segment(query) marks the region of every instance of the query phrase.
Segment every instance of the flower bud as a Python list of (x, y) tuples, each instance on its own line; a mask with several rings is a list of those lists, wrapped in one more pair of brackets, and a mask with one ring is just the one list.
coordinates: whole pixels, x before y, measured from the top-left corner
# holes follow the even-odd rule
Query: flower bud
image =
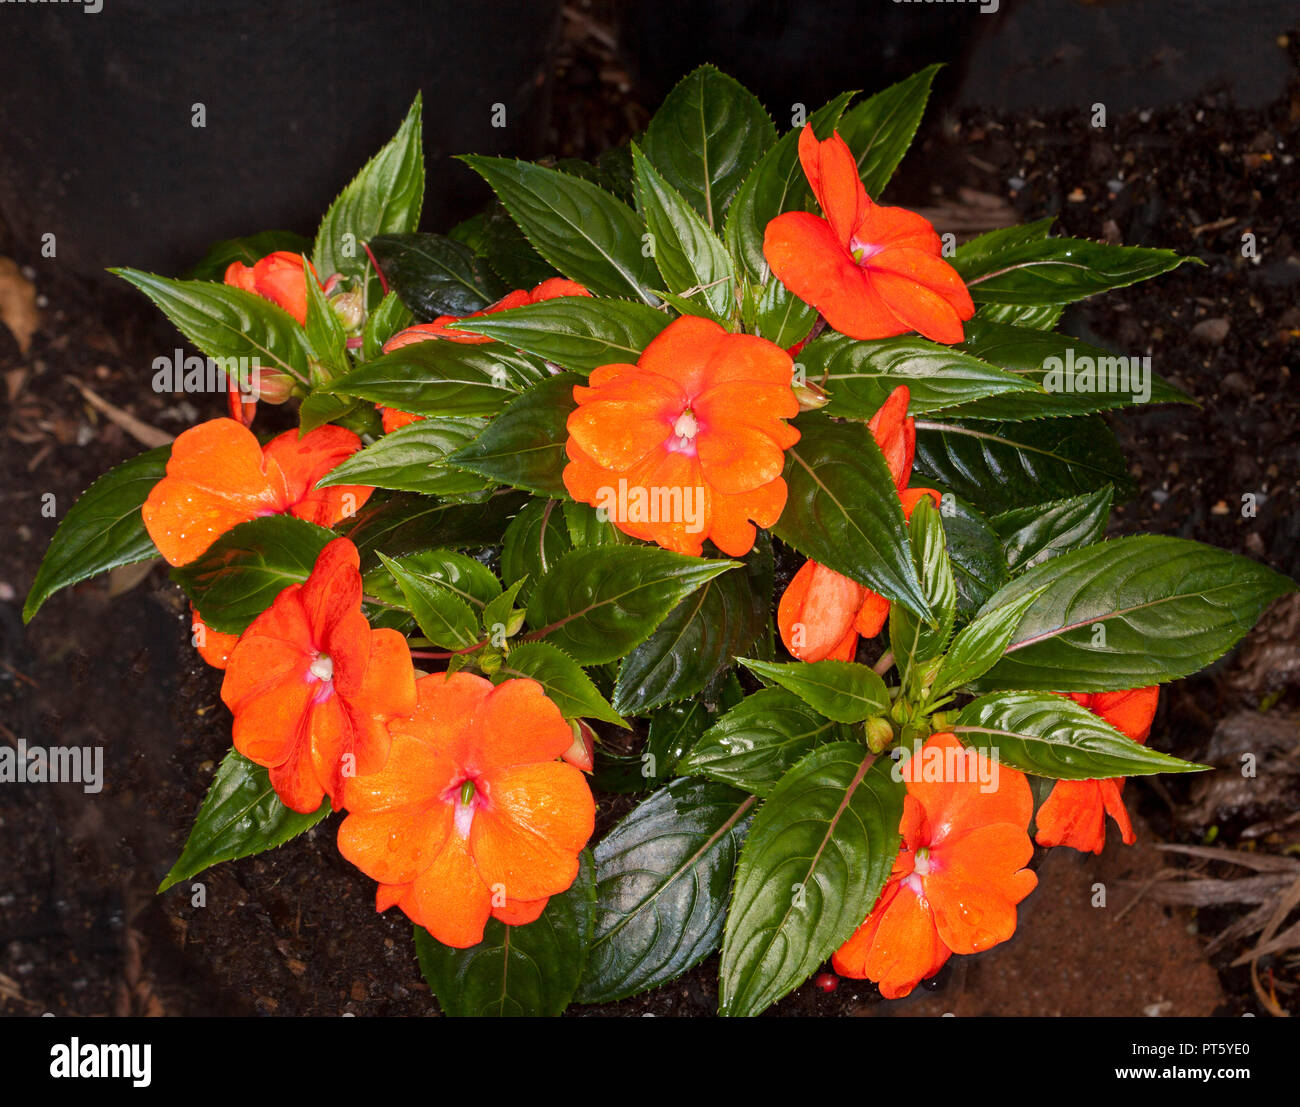
[(573, 744), (562, 756), (563, 760), (584, 772), (591, 773), (594, 768), (594, 730), (584, 720), (576, 719), (571, 722), (574, 738)]
[(829, 395), (818, 385), (806, 380), (801, 383), (792, 384), (792, 388), (799, 402), (800, 412), (816, 410), (825, 406), (829, 403)]
[(867, 719), (866, 724), (867, 747), (874, 753), (880, 753), (894, 741), (895, 736), (894, 727), (885, 716), (877, 716)]
[(345, 331), (355, 331), (361, 327), (365, 320), (364, 295), (362, 289), (358, 289), (336, 296), (330, 300), (330, 304), (343, 326)]
[(297, 382), (293, 377), (279, 370), (259, 367), (254, 372), (252, 398), (259, 401), (275, 405), (285, 403), (293, 394)]

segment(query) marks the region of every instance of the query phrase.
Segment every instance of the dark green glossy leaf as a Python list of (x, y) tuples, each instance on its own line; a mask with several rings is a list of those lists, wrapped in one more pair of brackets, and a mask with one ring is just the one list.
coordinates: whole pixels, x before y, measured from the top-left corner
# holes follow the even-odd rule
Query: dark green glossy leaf
[(755, 818), (742, 849), (725, 930), (720, 973), (719, 1013), (729, 1016), (755, 1016), (796, 987), (862, 923), (881, 890), (897, 855), (904, 788), (891, 778), (889, 759), (876, 760), (857, 743), (838, 742), (815, 748), (774, 787)]
[(913, 416), (957, 406), (990, 395), (1036, 389), (1034, 384), (956, 347), (943, 345), (915, 336), (861, 342), (832, 332), (818, 338), (800, 351), (797, 360), (803, 366), (808, 380), (823, 387), (829, 395), (828, 414), (854, 419), (871, 419), (896, 387), (903, 385), (910, 389), (909, 412)]
[(691, 204), (710, 228), (721, 227), (722, 213), (751, 168), (776, 140), (775, 126), (755, 96), (741, 85), (707, 64), (687, 75), (667, 96), (648, 127), (643, 144), (645, 154), (670, 185)]
[(989, 512), (1001, 512), (1094, 491), (1110, 484), (1125, 498), (1134, 491), (1126, 461), (1112, 432), (1098, 416), (1016, 423), (960, 423), (956, 421), (917, 421), (916, 480), (924, 484), (929, 477)]
[(281, 845), (320, 822), (332, 810), (327, 798), (314, 813), (300, 814), (284, 805), (274, 791), (266, 769), (253, 763), (232, 749), (223, 760), (203, 801), (181, 855), (164, 878), (158, 889), (159, 894), (221, 862), (250, 856)]
[(812, 559), (904, 605), (922, 616), (928, 616), (923, 593), (910, 556), (906, 526), (893, 480), (878, 446), (865, 426), (834, 423), (818, 414), (800, 418), (801, 441), (788, 450), (784, 475), (788, 486), (788, 499), (781, 518), (772, 530), (782, 541)]
[(596, 920), (587, 965), (576, 999), (584, 1003), (610, 1002), (643, 992), (672, 980), (716, 950), (719, 941), (737, 857), (749, 823), (754, 800), (725, 786), (705, 781), (676, 780), (641, 803), (612, 830), (596, 848)]
[(748, 651), (766, 627), (772, 600), (773, 566), (770, 540), (762, 535), (745, 561), (745, 570), (721, 574), (680, 602), (651, 636), (624, 659), (613, 695), (615, 708), (625, 714), (640, 714), (667, 703), (683, 700), (703, 690), (721, 670), (731, 665), (736, 655)]
[(877, 200), (910, 145), (925, 109), (934, 77), (941, 65), (934, 64), (868, 98), (845, 113), (839, 123), (838, 130), (857, 160), (860, 176), (869, 196)]
[(405, 599), (404, 607), (411, 612), (425, 637), (444, 650), (467, 649), (479, 641), (478, 618), (465, 600), (433, 574), (420, 571), (417, 567), (387, 558), (380, 552), (380, 560), (396, 581)]
[(1023, 573), (988, 601), (991, 610), (1038, 589), (1044, 590), (1022, 620), (1002, 660), (975, 684), (979, 690), (1115, 691), (1171, 681), (1200, 670), (1230, 649), (1252, 626), (1269, 603), (1297, 587), (1288, 578), (1246, 558), (1194, 542), (1171, 537), (1137, 536), (1107, 541), (1062, 554)]
[(1113, 488), (1105, 486), (1092, 493), (1029, 508), (1017, 509), (994, 517), (990, 522), (1001, 539), (1009, 572), (1016, 573), (1066, 552), (1102, 541), (1105, 533), (1113, 497)]
[(1184, 761), (1134, 741), (1095, 714), (1065, 697), (1045, 693), (1001, 693), (980, 698), (962, 710), (953, 729), (962, 744), (979, 749), (987, 756), (995, 749), (1000, 762), (1021, 771), (1054, 779), (1081, 780), (1206, 770), (1209, 766)]
[(927, 624), (899, 605), (892, 605), (889, 620), (889, 637), (896, 664), (909, 687), (919, 688), (919, 678), (925, 665), (943, 652), (954, 625), (957, 597), (952, 567), (948, 556), (943, 521), (938, 510), (929, 497), (923, 497), (916, 506), (909, 521), (909, 534), (913, 556), (929, 608), (935, 618), (935, 624)]
[(515, 678), (526, 678), (538, 681), (566, 719), (582, 718), (597, 719), (627, 728), (627, 723), (600, 694), (591, 679), (577, 663), (560, 649), (543, 642), (527, 642), (512, 648), (500, 668), (492, 677), (494, 682)]
[(585, 374), (602, 365), (616, 363), (635, 363), (644, 349), (671, 320), (668, 314), (642, 303), (604, 298), (562, 297), (502, 312), (466, 323), (461, 329), (490, 336), (509, 346), (525, 351), (561, 366)]
[(413, 316), (395, 293), (391, 292), (384, 296), (378, 307), (369, 313), (363, 331), (362, 355), (367, 362), (381, 355), (383, 346), (395, 335), (413, 322)]
[(812, 663), (797, 662), (785, 664), (738, 658), (740, 662), (765, 681), (775, 682), (798, 697), (819, 713), (837, 722), (856, 723), (886, 712), (890, 706), (889, 693), (881, 677), (867, 666), (838, 660), (824, 660)]
[(597, 294), (638, 299), (653, 305), (656, 276), (653, 260), (642, 253), (642, 225), (632, 209), (597, 185), (567, 173), (511, 159), (466, 155), (462, 159), (488, 182), (539, 253), (562, 273)]
[(741, 788), (758, 796), (765, 796), (792, 766), (815, 747), (829, 742), (850, 740), (851, 734), (846, 726), (828, 719), (803, 702), (796, 694), (782, 687), (769, 687), (750, 695), (710, 727), (678, 766), (678, 772), (700, 775)]
[(561, 496), (566, 495), (562, 474), (566, 464), (567, 418), (577, 405), (573, 397), (574, 386), (583, 382), (576, 374), (565, 373), (548, 378), (514, 400), (471, 442), (448, 456), (450, 463), (492, 480), (540, 493)]
[(582, 549), (566, 554), (536, 586), (528, 603), (528, 624), (583, 665), (600, 664), (621, 658), (647, 638), (677, 604), (717, 575), (739, 566), (739, 562), (689, 557), (653, 547), (607, 546)]
[(461, 496), (484, 490), (489, 482), (447, 462), (448, 456), (469, 443), (483, 430), (484, 423), (481, 419), (435, 416), (401, 427), (354, 454), (316, 483), (318, 488), (336, 485), (358, 485), (444, 496)]
[(377, 235), (370, 242), (370, 247), (390, 287), (419, 321), (428, 322), (442, 315), (464, 316), (486, 308), (510, 291), (503, 280), (468, 247), (446, 236), (428, 233)]
[(449, 590), (476, 611), (484, 608), (492, 601), (502, 595), (502, 586), (489, 568), (470, 556), (450, 549), (433, 549), (410, 554), (379, 565), (363, 574), (364, 593), (392, 606), (405, 607), (405, 596), (399, 584), (387, 566), (392, 563), (412, 576), (423, 579)]
[(957, 596), (957, 614), (964, 618), (976, 611), (1009, 579), (1000, 540), (990, 524), (981, 514), (959, 497), (946, 491), (940, 506)]
[(284, 588), (307, 579), (321, 550), (336, 536), (331, 531), (288, 515), (270, 515), (243, 523), (221, 536), (203, 555), (185, 566), (171, 569), (172, 578), (182, 587), (208, 626), (222, 633), (241, 634), (253, 620), (269, 606)]
[[(776, 278), (772, 277), (768, 282), (757, 302), (753, 332), (786, 349), (807, 337), (817, 318), (817, 311), (792, 293)], [(805, 364), (801, 352), (798, 364)]]
[(501, 556), (501, 571), (503, 579), (508, 585), (523, 580), (521, 595), (526, 599), (535, 587), (573, 546), (560, 502), (543, 498), (532, 498), (518, 513), (505, 530)]
[(378, 564), (376, 550), (394, 557), (438, 546), (475, 547), (499, 543), (510, 520), (520, 510), (526, 499), (523, 494), (511, 490), (497, 492), (481, 502), (466, 503), (444, 502), (425, 496), (407, 493), (377, 493), (350, 520), (338, 525), (338, 529), (357, 545), (364, 568)]
[(982, 675), (1002, 657), (1026, 611), (1042, 592), (1035, 591), (1016, 598), (1006, 605), (985, 611), (963, 628), (954, 638), (935, 677), (930, 696), (935, 701)]
[(74, 504), (58, 527), (34, 579), (23, 608), (23, 621), (29, 622), (49, 596), (63, 588), (112, 569), (158, 555), (145, 529), (140, 509), (157, 482), (163, 478), (171, 447), (159, 447), (130, 459), (101, 476)]

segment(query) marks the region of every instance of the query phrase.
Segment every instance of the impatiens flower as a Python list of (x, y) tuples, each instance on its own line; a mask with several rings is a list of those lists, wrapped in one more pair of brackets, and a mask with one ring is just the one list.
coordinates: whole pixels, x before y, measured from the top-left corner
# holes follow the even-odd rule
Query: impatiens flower
[(1016, 907), (1037, 885), (1036, 875), (1025, 867), (1034, 851), (1026, 830), (1034, 804), (1025, 775), (964, 748), (953, 734), (938, 733), (900, 769), (907, 788), (901, 825), (902, 844), (888, 881), (864, 923), (833, 956), (832, 965), (841, 976), (877, 981), (883, 996), (892, 999), (908, 995), (918, 982), (936, 974), (952, 954), (980, 953), (1012, 937), (1017, 923)]
[[(890, 600), (816, 562), (808, 561), (797, 571), (784, 592), (778, 606), (778, 627), (787, 652), (802, 661), (813, 662), (825, 659), (853, 660), (859, 636), (872, 638), (882, 630), (890, 610)], [(927, 494), (938, 504), (940, 494), (932, 489), (904, 487), (910, 477), (916, 441), (914, 420), (906, 416), (911, 394), (906, 386), (897, 386), (868, 425), (884, 456), (899, 494), (905, 518), (909, 518), (917, 503)]]
[(234, 747), (247, 758), (268, 769), (271, 785), (288, 808), (305, 813), (317, 811), (325, 794), (337, 808), (346, 777), (376, 771), (387, 761), (390, 745), (388, 719), (410, 713), (416, 706), (414, 670), (405, 637), (391, 629), (372, 630), (361, 611), (362, 586), (356, 546), (342, 537), (325, 545), (305, 583), (289, 585), (245, 631), (231, 653), (220, 695), (233, 714)]
[(392, 752), (382, 769), (347, 780), (343, 798), (349, 814), (339, 829), (338, 846), (343, 856), (378, 882), (377, 909), (396, 905), (441, 943), (462, 949), (479, 943), (490, 916), (515, 926), (539, 917), (549, 897), (568, 889), (577, 875), (580, 854), (593, 831), (595, 804), (581, 771), (556, 759), (574, 743), (574, 732), (539, 684), (529, 679), (509, 679), (498, 685), (466, 672), (425, 676), (417, 682), (418, 702), (413, 715), (392, 722)]
[(770, 527), (785, 506), (784, 451), (799, 440), (799, 432), (784, 421), (798, 414), (798, 400), (792, 388), (793, 361), (781, 347), (755, 336), (730, 333), (711, 320), (686, 315), (672, 322), (646, 347), (636, 364), (610, 364), (595, 369), (586, 385), (573, 389), (578, 408), (569, 415), (565, 487), (575, 499), (606, 511), (611, 522), (626, 533), (681, 553), (700, 555), (705, 538), (731, 556), (743, 556), (753, 547), (757, 526)]
[(916, 331), (937, 342), (958, 343), (964, 339), (962, 321), (974, 315), (974, 305), (960, 275), (941, 257), (941, 240), (926, 218), (901, 208), (877, 206), (865, 193), (854, 156), (838, 133), (820, 142), (807, 124), (799, 137), (800, 161), (825, 218), (805, 212), (784, 212), (767, 224), (763, 251), (772, 271), (793, 294), (818, 309), (832, 328), (855, 339), (878, 339)]
[[(1084, 852), (1101, 853), (1105, 843), (1105, 821), (1107, 813), (1115, 820), (1125, 845), (1133, 845), (1136, 839), (1122, 796), (1124, 778), (1109, 778), (1098, 780), (1058, 780), (1036, 815), (1036, 843), (1046, 847), (1062, 845)], [(1069, 693), (1070, 698), (1091, 711), (1138, 743), (1146, 743), (1157, 707), (1159, 694), (1158, 685), (1143, 688), (1107, 693)]]
[(164, 477), (150, 492), (141, 512), (147, 530), (162, 556), (173, 565), (184, 565), (200, 557), (217, 538), (239, 524), (261, 516), (287, 513), (328, 528), (356, 511), (374, 490), (364, 486), (339, 486), (316, 490), (314, 484), (360, 448), (361, 440), (349, 430), (332, 425), (322, 426), (299, 438), (297, 430), (287, 431), (261, 447), (252, 432), (236, 421), (224, 418), (207, 421), (182, 433), (174, 442)]
[[(290, 314), (301, 324), (305, 324), (307, 315), (307, 292), (303, 270), (303, 256), (287, 251), (274, 251), (250, 266), (237, 261), (230, 264), (224, 273), (224, 283), (255, 294), (276, 304)], [(315, 275), (314, 266), (310, 271)]]
[[(466, 316), (441, 315), (429, 323), (413, 325), (397, 333), (383, 346), (383, 352), (388, 353), (406, 346), (433, 339), (445, 340), (465, 344), (480, 344), (492, 341), (490, 337), (456, 329), (455, 323), (560, 297), (576, 296), (589, 297), (591, 293), (579, 283), (563, 278), (555, 277), (542, 282), (530, 290), (515, 290), (487, 308)], [(376, 404), (380, 412), (385, 433), (389, 433), (403, 426), (422, 420), (421, 416)]]
[(230, 655), (240, 636), (214, 630), (205, 623), (196, 608), (191, 605), (192, 621), (192, 639), (196, 649), (207, 664), (214, 668), (223, 670), (227, 667)]

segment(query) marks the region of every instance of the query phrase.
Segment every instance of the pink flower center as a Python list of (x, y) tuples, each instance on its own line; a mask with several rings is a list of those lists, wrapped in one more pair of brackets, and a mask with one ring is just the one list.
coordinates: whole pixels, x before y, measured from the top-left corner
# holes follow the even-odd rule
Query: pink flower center
[(476, 810), (487, 806), (487, 783), (480, 778), (465, 776), (444, 793), (444, 801), (454, 803), (453, 821), (455, 832), (464, 840), (469, 838)]
[(866, 267), (868, 260), (883, 250), (883, 246), (864, 242), (854, 237), (850, 242), (850, 251), (855, 262), (860, 266)]
[(332, 658), (325, 654), (318, 654), (308, 667), (307, 679), (309, 683), (317, 683), (321, 686), (315, 690), (312, 702), (318, 704), (325, 702), (333, 696), (334, 692), (333, 680), (334, 670)]
[(681, 453), (689, 457), (695, 457), (697, 452), (696, 439), (700, 430), (699, 423), (689, 405), (678, 416), (672, 426), (672, 436), (667, 440), (666, 447), (669, 452)]

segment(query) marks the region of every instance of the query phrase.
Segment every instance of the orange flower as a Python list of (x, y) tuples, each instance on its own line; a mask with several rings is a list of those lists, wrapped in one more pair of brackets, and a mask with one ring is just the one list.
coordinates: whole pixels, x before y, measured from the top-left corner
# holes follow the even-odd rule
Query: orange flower
[(338, 844), (341, 855), (380, 883), (376, 903), (381, 912), (394, 904), (446, 946), (465, 948), (480, 942), (489, 916), (514, 926), (535, 920), (551, 896), (568, 889), (577, 875), (580, 853), (593, 831), (595, 804), (581, 771), (556, 760), (574, 742), (573, 730), (536, 681), (515, 678), (496, 685), (464, 671), (423, 676), (417, 683), (418, 703), (412, 716), (392, 722), (392, 753), (381, 770), (347, 780), (343, 796), (349, 814), (339, 829)]
[(358, 553), (351, 541), (339, 537), (323, 548), (306, 583), (289, 585), (243, 633), (230, 656), (220, 695), (234, 715), (233, 741), (241, 754), (268, 769), (271, 783), (285, 805), (304, 814), (317, 810), (326, 794), (336, 808), (345, 777), (379, 770), (387, 760), (390, 746), (387, 720), (411, 712), (416, 706), (415, 675), (406, 641), (395, 629), (372, 630), (360, 610), (362, 590)]
[(1036, 875), (1025, 867), (1034, 851), (1026, 830), (1033, 809), (1030, 786), (1022, 773), (988, 761), (975, 750), (965, 750), (953, 734), (938, 733), (900, 769), (907, 787), (901, 824), (902, 846), (886, 885), (863, 924), (833, 956), (834, 969), (843, 976), (876, 981), (883, 996), (890, 999), (905, 997), (920, 981), (936, 974), (952, 953), (970, 954), (986, 950), (1012, 937), (1016, 926), (1016, 906), (1036, 887)]
[(865, 193), (853, 154), (837, 132), (819, 143), (810, 124), (800, 134), (799, 153), (803, 169), (826, 218), (803, 212), (785, 212), (767, 224), (763, 252), (773, 272), (792, 293), (819, 310), (833, 329), (856, 339), (878, 339), (916, 331), (938, 342), (959, 343), (964, 337), (962, 321), (974, 315), (974, 305), (961, 277), (941, 256), (941, 241), (929, 221), (903, 208), (877, 206)]
[(214, 630), (206, 625), (196, 608), (191, 605), (192, 621), (192, 639), (196, 649), (207, 664), (214, 668), (223, 670), (227, 667), (230, 654), (240, 636)]
[[(1137, 841), (1122, 797), (1123, 777), (1097, 780), (1059, 780), (1036, 815), (1037, 830), (1035, 840), (1039, 845), (1047, 847), (1062, 845), (1084, 852), (1102, 853), (1105, 842), (1105, 821), (1107, 813), (1114, 819), (1127, 846)], [(1068, 693), (1071, 699), (1090, 710), (1138, 743), (1146, 743), (1160, 696), (1158, 685), (1143, 688), (1107, 693)]]
[[(388, 353), (406, 346), (433, 339), (441, 339), (464, 344), (480, 344), (492, 341), (488, 336), (457, 330), (454, 323), (566, 296), (590, 296), (589, 290), (577, 282), (557, 277), (542, 282), (531, 290), (515, 290), (487, 308), (466, 316), (441, 315), (431, 322), (408, 327), (394, 335), (383, 347), (383, 352)], [(381, 414), (384, 430), (388, 433), (414, 422), (420, 421), (425, 417), (376, 404)]]
[(360, 439), (350, 431), (333, 425), (321, 426), (300, 438), (296, 430), (287, 431), (261, 447), (252, 432), (234, 420), (222, 418), (207, 421), (182, 433), (174, 442), (164, 477), (151, 491), (141, 511), (146, 529), (162, 555), (173, 565), (184, 565), (200, 557), (217, 538), (239, 524), (264, 515), (287, 513), (328, 528), (356, 511), (374, 490), (364, 486), (340, 486), (317, 490), (314, 484), (362, 446)]
[[(890, 600), (816, 562), (808, 561), (797, 571), (784, 592), (778, 606), (778, 625), (784, 646), (793, 657), (810, 662), (826, 659), (853, 660), (859, 636), (872, 638), (882, 630), (890, 611)], [(928, 494), (938, 504), (940, 494), (934, 489), (903, 488), (910, 476), (916, 441), (914, 421), (906, 415), (911, 393), (906, 386), (897, 386), (868, 425), (884, 456), (899, 494), (905, 517), (909, 519), (919, 500)]]
[[(224, 273), (224, 283), (255, 294), (274, 303), (289, 313), (301, 324), (305, 324), (307, 313), (307, 292), (303, 270), (303, 256), (287, 251), (274, 251), (250, 266), (237, 261), (230, 264)], [(307, 262), (314, 277), (316, 270)]]
[(577, 500), (606, 510), (612, 523), (626, 533), (678, 552), (699, 555), (706, 537), (727, 554), (741, 557), (753, 547), (757, 526), (774, 525), (785, 504), (784, 451), (798, 441), (800, 432), (783, 421), (798, 414), (798, 401), (791, 386), (793, 362), (784, 349), (755, 336), (730, 333), (711, 320), (686, 315), (669, 324), (645, 349), (636, 364), (610, 364), (595, 369), (585, 386), (573, 389), (578, 408), (568, 416), (567, 465), (562, 476), (567, 490)]

